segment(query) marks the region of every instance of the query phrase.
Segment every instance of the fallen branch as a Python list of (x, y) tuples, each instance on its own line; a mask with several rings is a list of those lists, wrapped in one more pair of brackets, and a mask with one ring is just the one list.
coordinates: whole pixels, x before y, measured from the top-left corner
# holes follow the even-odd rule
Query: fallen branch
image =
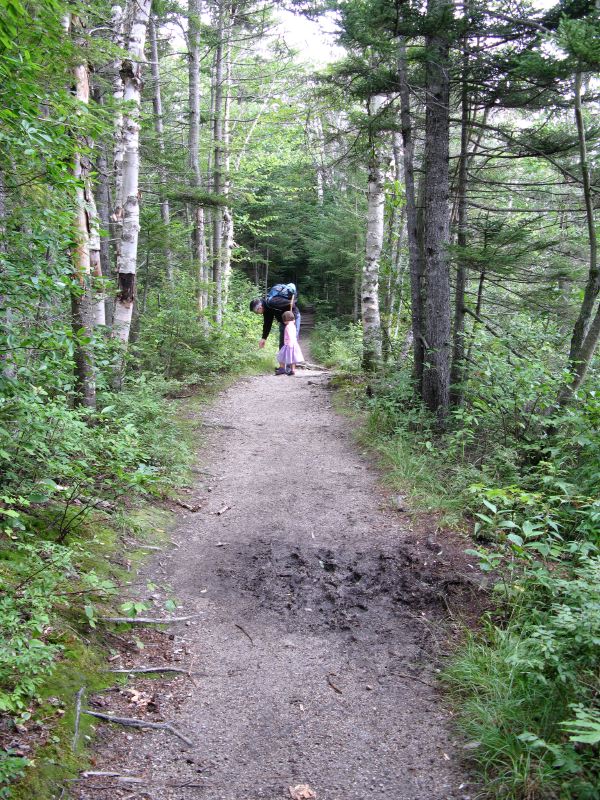
[(100, 620), (108, 622), (138, 624), (171, 624), (190, 620), (201, 616), (201, 613), (180, 617), (164, 618), (136, 617), (100, 617)]
[(328, 674), (327, 676), (327, 682), (330, 687), (337, 693), (341, 695), (343, 694), (342, 690), (333, 683), (330, 676)]
[(117, 674), (135, 674), (158, 673), (169, 672), (180, 673), (188, 675), (195, 674), (200, 674), (198, 673), (193, 673), (186, 669), (175, 667), (161, 666), (153, 667), (147, 666), (149, 667), (133, 667), (129, 669), (124, 668), (120, 669), (111, 669), (106, 671)]
[(163, 723), (156, 723), (148, 721), (135, 719), (136, 718), (119, 717), (88, 710), (83, 710), (82, 713), (97, 718), (127, 727), (148, 728), (159, 730), (166, 730), (180, 739), (189, 746), (193, 747), (193, 742), (174, 728), (173, 724), (167, 722)]
[(113, 771), (104, 771), (87, 770), (81, 773), (81, 778), (96, 777), (120, 777), (122, 773)]
[(194, 505), (191, 505), (183, 501), (177, 500), (176, 503), (179, 506), (193, 513), (197, 512), (202, 509), (202, 503)]
[(74, 734), (72, 744), (72, 749), (74, 753), (76, 751), (79, 735), (80, 722), (81, 712), (81, 708), (83, 696), (85, 691), (85, 687), (81, 687), (78, 692), (76, 696), (75, 721), (74, 728)]

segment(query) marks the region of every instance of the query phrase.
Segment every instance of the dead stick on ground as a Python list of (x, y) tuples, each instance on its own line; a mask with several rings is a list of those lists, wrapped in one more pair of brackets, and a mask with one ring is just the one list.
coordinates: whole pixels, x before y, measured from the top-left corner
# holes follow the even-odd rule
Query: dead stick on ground
[(399, 677), (411, 680), (416, 681), (432, 689), (436, 688), (434, 685), (419, 678), (418, 677), (398, 672), (394, 673)]
[(341, 690), (333, 683), (329, 675), (328, 674), (327, 679), (328, 685), (337, 693), (341, 695), (343, 694)]
[(72, 742), (72, 750), (76, 751), (79, 736), (79, 732), (82, 700), (85, 691), (85, 687), (81, 687), (78, 692), (76, 696), (75, 720), (73, 741)]
[(252, 646), (254, 646), (254, 642), (252, 638), (244, 628), (240, 625), (234, 622), (234, 626), (240, 630), (249, 640), (251, 642)]
[(193, 746), (193, 742), (188, 738), (175, 729), (171, 723), (155, 723), (148, 721), (133, 718), (119, 717), (83, 709), (82, 713), (107, 721), (128, 727), (149, 728), (159, 730), (167, 730), (191, 747)]
[(189, 676), (199, 673), (194, 673), (187, 669), (163, 666), (158, 666), (156, 667), (138, 667), (114, 669), (107, 670), (108, 672), (118, 674), (135, 674), (156, 673), (171, 672), (184, 674)]
[(179, 617), (165, 618), (133, 617), (100, 617), (100, 620), (108, 622), (138, 624), (170, 624), (190, 620), (201, 616), (201, 613)]

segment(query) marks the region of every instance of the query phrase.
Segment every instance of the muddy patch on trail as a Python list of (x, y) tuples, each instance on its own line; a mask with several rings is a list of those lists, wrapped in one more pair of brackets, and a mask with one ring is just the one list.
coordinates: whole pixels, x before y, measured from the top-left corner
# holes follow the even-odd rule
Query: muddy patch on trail
[(434, 612), (447, 607), (473, 588), (463, 576), (449, 572), (442, 566), (438, 571), (422, 561), (409, 547), (399, 547), (389, 551), (363, 549), (355, 551), (329, 548), (292, 546), (286, 541), (258, 540), (247, 550), (237, 551), (234, 565), (217, 569), (224, 591), (242, 590), (255, 598), (261, 608), (275, 611), (286, 617), (295, 617), (310, 608), (319, 619), (310, 625), (333, 629), (350, 630), (368, 612), (380, 615), (384, 611), (401, 616), (427, 610)]

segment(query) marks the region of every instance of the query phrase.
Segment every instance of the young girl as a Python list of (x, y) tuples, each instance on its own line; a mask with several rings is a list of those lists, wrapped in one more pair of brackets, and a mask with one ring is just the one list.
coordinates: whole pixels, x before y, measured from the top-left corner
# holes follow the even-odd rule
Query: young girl
[(285, 325), (284, 334), (284, 344), (276, 356), (279, 363), (279, 369), (276, 370), (276, 374), (286, 374), (294, 375), (297, 362), (303, 362), (304, 358), (300, 347), (297, 340), (297, 335), (294, 314), (290, 311), (285, 311), (282, 316), (282, 321)]

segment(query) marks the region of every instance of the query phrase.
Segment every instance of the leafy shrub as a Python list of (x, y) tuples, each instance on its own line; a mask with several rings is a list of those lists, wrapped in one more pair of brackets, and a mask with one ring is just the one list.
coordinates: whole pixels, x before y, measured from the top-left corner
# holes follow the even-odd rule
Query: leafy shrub
[(318, 323), (313, 332), (311, 338), (311, 347), (316, 359), (322, 363), (335, 366), (346, 372), (358, 372), (361, 366), (362, 352), (362, 331), (360, 325), (356, 323), (349, 323), (344, 326), (334, 321), (326, 321)]
[(67, 548), (47, 542), (37, 543), (20, 540), (11, 547), (0, 550), (0, 576), (2, 580), (2, 593), (0, 597), (0, 671), (0, 711), (20, 712), (53, 668), (54, 659), (62, 648), (49, 640), (53, 605), (57, 602), (57, 590), (73, 572), (70, 552)]

